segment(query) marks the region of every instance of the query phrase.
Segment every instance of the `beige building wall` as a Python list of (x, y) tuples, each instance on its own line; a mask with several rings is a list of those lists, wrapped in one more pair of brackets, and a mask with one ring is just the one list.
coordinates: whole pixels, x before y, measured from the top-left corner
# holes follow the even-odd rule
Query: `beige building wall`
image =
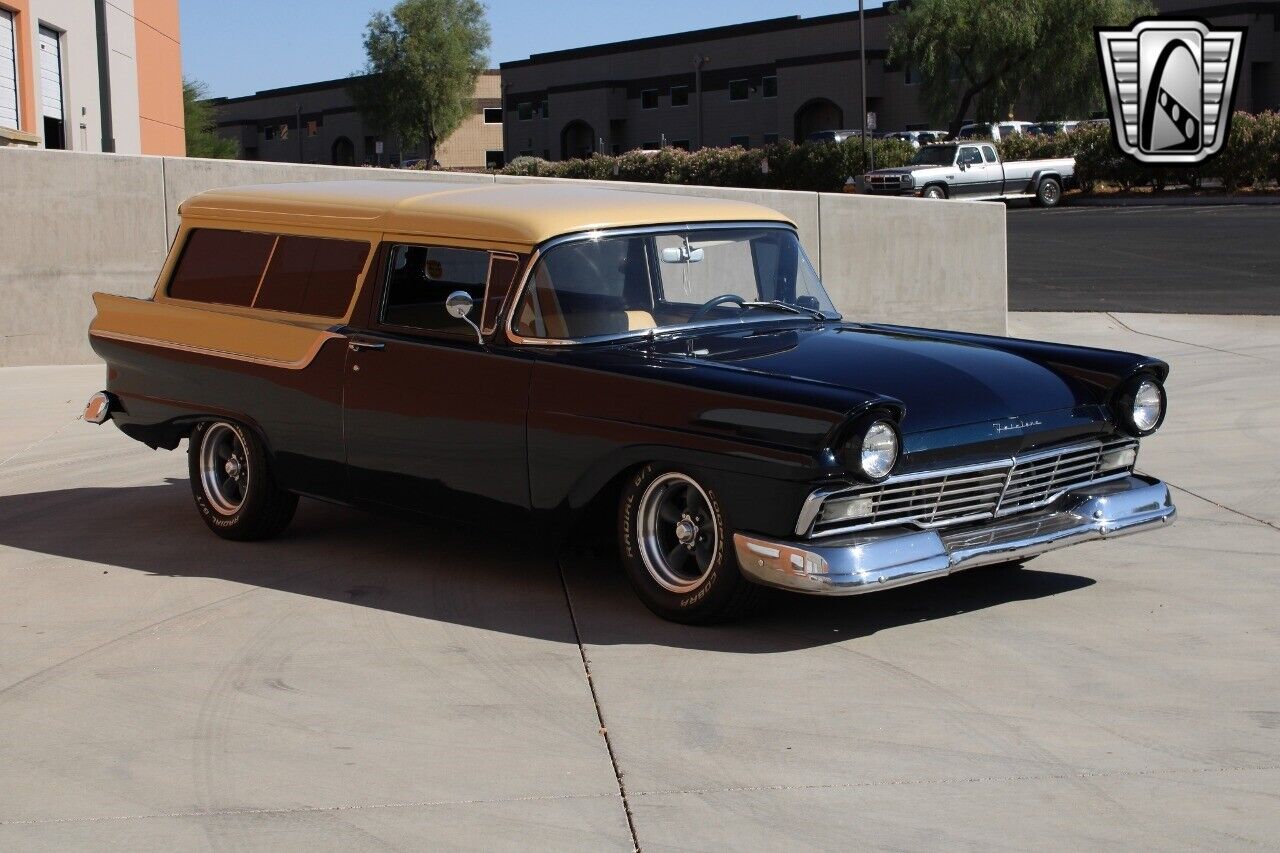
[(445, 142), (440, 145), (437, 151), (436, 158), (444, 168), (484, 169), (488, 164), (490, 151), (501, 155), (503, 147), (502, 119), (491, 123), (485, 121), (485, 108), (501, 108), (501, 79), (498, 71), (491, 70), (483, 73), (477, 80), (475, 94), (474, 110)]

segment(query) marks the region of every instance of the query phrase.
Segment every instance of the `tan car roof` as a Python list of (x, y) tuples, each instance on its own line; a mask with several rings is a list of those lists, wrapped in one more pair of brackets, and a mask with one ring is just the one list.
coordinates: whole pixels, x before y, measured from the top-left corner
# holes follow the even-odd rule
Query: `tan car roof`
[(770, 208), (744, 202), (583, 186), (569, 183), (475, 184), (388, 179), (253, 185), (207, 191), (190, 198), (179, 209), (185, 217), (235, 219), (264, 224), (290, 224), (476, 239), (531, 246), (563, 234), (597, 229), (687, 222), (760, 221), (794, 223)]

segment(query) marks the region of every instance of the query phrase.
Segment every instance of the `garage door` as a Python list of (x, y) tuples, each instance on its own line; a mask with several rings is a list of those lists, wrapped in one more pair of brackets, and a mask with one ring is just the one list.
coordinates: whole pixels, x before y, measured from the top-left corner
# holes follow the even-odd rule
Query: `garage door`
[(63, 121), (62, 78), (59, 33), (41, 26), (39, 33), (41, 87), (42, 108), (44, 117), (59, 121)]
[(13, 13), (0, 10), (0, 126), (18, 129), (17, 73)]

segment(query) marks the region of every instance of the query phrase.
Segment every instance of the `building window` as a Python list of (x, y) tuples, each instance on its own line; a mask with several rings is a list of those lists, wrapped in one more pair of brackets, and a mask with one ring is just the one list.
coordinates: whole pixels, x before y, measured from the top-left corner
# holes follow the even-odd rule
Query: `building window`
[(276, 126), (270, 125), (264, 127), (262, 131), (264, 139), (268, 141), (276, 139), (277, 130)]
[(523, 157), (532, 157), (534, 152), (530, 149), (525, 149), (520, 151), (518, 156)]
[(685, 151), (690, 151), (690, 141), (682, 139), (680, 140), (673, 140), (671, 143), (671, 147)]
[(689, 101), (689, 86), (672, 86), (670, 92), (671, 107), (684, 107), (688, 105)]
[(904, 79), (904, 83), (907, 85), (914, 85), (920, 82), (918, 74), (915, 70), (912, 65), (908, 64), (903, 67)]
[(748, 135), (730, 136), (730, 145), (750, 149), (750, 138)]
[(764, 98), (773, 98), (777, 97), (777, 75), (772, 76), (765, 76), (762, 80), (762, 93)]
[(486, 150), (486, 168), (492, 170), (497, 170), (505, 167), (505, 152), (502, 150)]
[(527, 121), (532, 119), (533, 115), (533, 104), (530, 102), (522, 102), (518, 104), (518, 117), (520, 121)]
[(641, 91), (641, 108), (645, 110), (650, 110), (657, 109), (659, 105), (659, 92), (655, 88)]
[(307, 120), (306, 127), (307, 136), (312, 137), (318, 136), (320, 123), (318, 120)]
[(732, 101), (738, 101), (747, 100), (749, 96), (749, 81), (745, 79), (730, 81), (729, 86), (729, 99)]
[(500, 107), (496, 108), (485, 108), (483, 111), (483, 120), (485, 124), (501, 124), (503, 120), (503, 110)]
[(779, 141), (779, 133), (766, 133), (763, 137), (763, 144), (767, 146), (777, 144)]
[(647, 141), (642, 143), (641, 150), (648, 151), (656, 151), (660, 149), (660, 145), (659, 142), (653, 141)]
[(549, 119), (549, 101), (544, 100), (539, 103), (539, 113), (541, 118), (545, 119)]

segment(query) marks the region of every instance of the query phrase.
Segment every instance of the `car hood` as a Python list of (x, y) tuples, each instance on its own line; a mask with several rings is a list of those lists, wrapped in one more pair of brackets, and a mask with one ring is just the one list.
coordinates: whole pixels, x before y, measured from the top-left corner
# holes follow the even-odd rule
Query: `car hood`
[[(703, 371), (733, 371), (755, 375), (763, 388), (788, 380), (844, 389), (852, 399), (900, 401), (905, 411), (901, 423), (903, 433), (910, 434), (976, 423), (1016, 422), (1038, 413), (1068, 410), (1100, 403), (1116, 382), (1095, 370), (1073, 371), (1071, 353), (1104, 352), (1054, 346), (1050, 352), (1017, 352), (1019, 342), (1002, 339), (890, 327), (840, 324), (798, 328), (721, 331), (654, 345), (665, 359), (696, 363)], [(1119, 370), (1124, 373), (1134, 357), (1127, 357)]]
[(908, 174), (913, 174), (922, 171), (950, 168), (949, 166), (944, 166), (920, 164), (918, 165), (909, 165), (898, 167), (884, 168), (873, 171), (867, 174), (879, 176), (884, 176)]

